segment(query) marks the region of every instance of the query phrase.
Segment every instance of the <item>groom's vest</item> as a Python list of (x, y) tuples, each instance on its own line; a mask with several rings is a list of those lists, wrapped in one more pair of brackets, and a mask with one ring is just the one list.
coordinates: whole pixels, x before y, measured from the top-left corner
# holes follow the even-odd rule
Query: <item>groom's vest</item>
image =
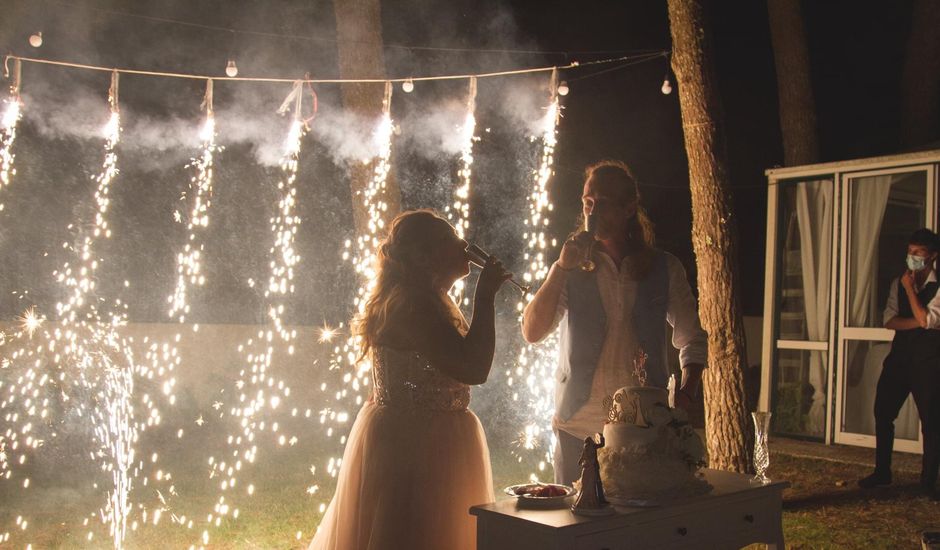
[[(556, 375), (556, 411), (560, 421), (568, 421), (589, 399), (594, 375), (607, 334), (607, 320), (598, 285), (596, 272), (587, 272), (576, 269), (567, 274), (567, 316), (562, 323), (559, 365)], [(632, 317), (637, 342), (648, 356), (646, 363), (647, 385), (665, 389), (668, 379), (668, 367), (666, 359), (666, 315), (669, 287), (666, 254), (657, 250), (654, 254), (650, 271), (644, 279), (638, 282)], [(630, 372), (634, 369), (632, 363), (621, 366)]]

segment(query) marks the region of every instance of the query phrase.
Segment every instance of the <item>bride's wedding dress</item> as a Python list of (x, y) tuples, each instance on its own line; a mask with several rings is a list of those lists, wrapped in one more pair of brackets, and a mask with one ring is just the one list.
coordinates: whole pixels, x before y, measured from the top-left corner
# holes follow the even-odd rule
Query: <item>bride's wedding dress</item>
[(334, 496), (310, 545), (311, 550), (407, 549), (412, 550), (473, 550), (476, 546), (476, 521), (468, 512), (470, 506), (494, 501), (488, 449), (480, 421), (469, 409), (470, 388), (436, 370), (419, 353), (378, 346), (372, 350), (374, 395), (361, 409), (348, 438)]

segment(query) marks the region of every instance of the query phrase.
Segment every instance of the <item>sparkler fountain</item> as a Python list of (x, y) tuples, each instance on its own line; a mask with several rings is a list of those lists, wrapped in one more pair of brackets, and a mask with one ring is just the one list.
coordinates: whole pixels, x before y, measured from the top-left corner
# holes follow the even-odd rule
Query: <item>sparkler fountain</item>
[[(554, 408), (553, 397), (553, 375), (557, 360), (558, 346), (558, 337), (556, 331), (539, 344), (526, 344), (519, 353), (517, 367), (506, 372), (508, 385), (514, 388), (519, 380), (525, 384), (525, 391), (514, 390), (511, 397), (516, 401), (522, 399), (529, 413), (526, 424), (518, 439), (519, 448), (529, 451), (541, 448), (545, 450), (538, 464), (538, 471), (544, 470), (547, 461), (551, 461), (551, 453), (554, 446), (551, 423)], [(558, 92), (558, 75), (556, 70), (551, 74), (550, 87), (550, 101), (542, 123), (542, 134), (531, 138), (541, 140), (542, 148), (539, 167), (533, 174), (534, 184), (529, 197), (529, 216), (525, 221), (526, 230), (523, 236), (526, 243), (524, 259), (527, 263), (523, 277), (524, 285), (545, 279), (550, 265), (545, 255), (547, 247), (557, 245), (554, 239), (548, 240), (546, 234), (553, 206), (549, 199), (547, 185), (553, 174), (552, 170), (557, 133), (557, 127), (561, 114), (561, 109)], [(524, 294), (516, 306), (520, 316), (527, 302), (532, 299), (532, 294)], [(532, 480), (537, 479), (537, 473), (532, 473)], [(524, 456), (520, 453), (517, 458), (522, 461)]]
[[(372, 137), (377, 154), (371, 161), (374, 167), (372, 178), (362, 194), (361, 199), (367, 213), (367, 234), (357, 236), (355, 250), (351, 251), (352, 243), (347, 240), (343, 260), (352, 259), (360, 283), (354, 303), (356, 313), (363, 311), (369, 294), (374, 286), (376, 253), (385, 225), (385, 217), (388, 207), (386, 194), (388, 173), (390, 168), (391, 146), (394, 125), (391, 116), (392, 83), (386, 81), (383, 102), (383, 111)], [(341, 387), (337, 387), (333, 395), (334, 407), (327, 406), (320, 410), (320, 424), (331, 423), (327, 430), (327, 437), (334, 435), (334, 425), (345, 424), (363, 402), (363, 396), (370, 384), (371, 362), (366, 358), (357, 364), (360, 351), (359, 338), (349, 333), (343, 343), (334, 347), (330, 369), (341, 375)], [(331, 477), (336, 477), (341, 461), (339, 457), (329, 457), (326, 468)], [(345, 444), (346, 438), (344, 427), (339, 445)], [(320, 389), (325, 392), (328, 388), (325, 383)], [(321, 513), (325, 508), (325, 504), (320, 505)]]
[[(470, 77), (468, 88), (467, 111), (464, 124), (457, 129), (461, 138), (460, 165), (458, 171), (459, 185), (454, 194), (453, 202), (445, 208), (445, 213), (461, 239), (465, 239), (469, 228), (469, 200), (473, 158), (473, 144), (480, 139), (474, 135), (476, 125), (475, 114), (477, 87), (477, 77)], [(465, 289), (464, 279), (459, 279), (449, 293), (456, 304), (465, 306), (469, 305), (469, 300), (464, 297)]]
[[(12, 147), (16, 137), (16, 129), (21, 116), (21, 100), (20, 96), (21, 72), (21, 61), (17, 58), (14, 62), (13, 82), (10, 88), (10, 95), (4, 102), (5, 106), (0, 125), (0, 188), (7, 186), (11, 183), (12, 176), (16, 174), (13, 167), (14, 157)], [(3, 210), (3, 204), (0, 202), (0, 210)]]
[[(213, 81), (208, 79), (204, 105), (206, 117), (200, 136), (202, 143), (202, 154), (190, 164), (195, 170), (195, 174), (192, 178), (190, 188), (192, 195), (192, 206), (187, 224), (188, 238), (181, 253), (177, 254), (177, 282), (174, 292), (168, 299), (170, 305), (169, 316), (177, 318), (182, 324), (190, 308), (186, 298), (188, 285), (202, 286), (206, 280), (202, 272), (201, 262), (204, 245), (200, 237), (207, 227), (209, 221), (208, 212), (211, 202), (215, 154), (222, 149), (215, 142), (216, 135), (213, 105)], [(183, 218), (176, 212), (177, 222)]]

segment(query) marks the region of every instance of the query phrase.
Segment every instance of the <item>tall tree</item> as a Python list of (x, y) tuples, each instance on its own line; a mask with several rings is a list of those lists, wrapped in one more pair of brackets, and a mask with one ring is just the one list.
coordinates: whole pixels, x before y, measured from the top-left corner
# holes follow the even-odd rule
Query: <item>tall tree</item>
[[(340, 77), (347, 79), (382, 79), (386, 76), (383, 45), (380, 0), (334, 0), (334, 11), (336, 20)], [(385, 84), (380, 83), (346, 83), (341, 86), (342, 101), (346, 110), (377, 121), (382, 115)], [(349, 168), (349, 173), (353, 204), (354, 221), (359, 234), (367, 234), (369, 215), (363, 201), (363, 194), (374, 175), (375, 164), (353, 162)], [(385, 212), (387, 222), (401, 210), (400, 190), (390, 171), (386, 181), (385, 198), (388, 208)]]
[(688, 162), (693, 216), (692, 240), (697, 262), (700, 318), (708, 335), (709, 351), (709, 367), (703, 377), (706, 424), (706, 441), (711, 467), (740, 472), (749, 471), (752, 434), (746, 403), (744, 378), (745, 350), (738, 289), (736, 221), (732, 214), (727, 170), (725, 138), (707, 19), (700, 0), (667, 0), (673, 46), (672, 67), (677, 79)]
[(819, 155), (815, 103), (811, 84), (809, 58), (804, 25), (801, 11), (800, 0), (767, 0), (772, 43), (776, 68), (780, 125), (783, 143), (785, 165), (790, 166), (819, 162)]
[(940, 53), (940, 3), (935, 0), (915, 0), (913, 8), (911, 29), (902, 76), (901, 137), (903, 146), (908, 149), (917, 148), (940, 138)]

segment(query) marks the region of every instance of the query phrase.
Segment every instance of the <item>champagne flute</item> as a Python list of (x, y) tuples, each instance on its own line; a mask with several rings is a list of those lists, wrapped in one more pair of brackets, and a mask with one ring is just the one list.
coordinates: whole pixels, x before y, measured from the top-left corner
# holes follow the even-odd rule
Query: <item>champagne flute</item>
[[(490, 258), (490, 254), (486, 252), (476, 244), (469, 244), (466, 250), (470, 260), (470, 262), (482, 268)], [(530, 286), (521, 284), (513, 278), (511, 278), (507, 281), (520, 289), (525, 296), (530, 290)]]
[(596, 266), (592, 259), (594, 242), (594, 235), (596, 234), (597, 224), (597, 216), (593, 211), (585, 217), (585, 225), (584, 229), (592, 238), (588, 246), (585, 258), (581, 265), (581, 270), (588, 272), (592, 272), (595, 270)]

